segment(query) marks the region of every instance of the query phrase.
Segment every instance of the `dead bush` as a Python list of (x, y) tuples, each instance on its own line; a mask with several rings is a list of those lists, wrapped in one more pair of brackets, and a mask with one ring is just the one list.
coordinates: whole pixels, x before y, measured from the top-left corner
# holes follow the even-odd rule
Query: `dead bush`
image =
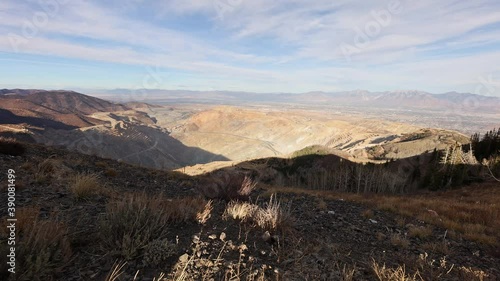
[[(72, 256), (72, 252), (68, 235), (68, 231), (66, 225), (54, 219), (43, 220), (38, 218), (38, 210), (34, 208), (21, 208), (18, 213), (17, 235), (18, 239), (16, 246), (16, 274), (13, 275), (15, 280), (53, 280), (63, 269), (69, 262)], [(1, 263), (0, 268), (1, 272), (0, 277), (7, 272), (6, 263)], [(7, 275), (6, 277), (1, 280), (7, 280)]]
[(266, 230), (270, 230), (274, 231), (279, 230), (285, 231), (290, 229), (293, 224), (293, 219), (290, 210), (289, 206), (281, 206), (281, 202), (277, 199), (275, 195), (272, 195), (268, 203), (263, 207), (258, 209), (255, 215), (255, 220), (258, 226)]
[(232, 219), (243, 221), (243, 222), (253, 220), (255, 213), (259, 210), (259, 206), (246, 202), (241, 202), (233, 201), (228, 204), (224, 213), (223, 217), (227, 219), (229, 217), (234, 218)]
[(406, 238), (399, 234), (394, 234), (392, 235), (390, 240), (392, 245), (397, 247), (401, 247), (406, 249), (410, 245), (410, 241)]
[(427, 238), (432, 235), (432, 229), (431, 227), (427, 227), (411, 226), (408, 231), (408, 236), (411, 237), (415, 237), (420, 239), (424, 239)]
[(374, 260), (373, 259), (372, 265), (372, 269), (376, 277), (381, 281), (415, 281), (421, 279), (417, 279), (417, 274), (412, 275), (407, 273), (405, 266), (400, 266), (396, 268), (388, 268), (385, 264), (381, 265)]
[(233, 200), (242, 201), (247, 201), (252, 191), (256, 189), (257, 181), (248, 175), (241, 173), (232, 173), (223, 171), (219, 171), (207, 176), (200, 178), (198, 186), (203, 195), (209, 198), (217, 198), (229, 201)]
[(39, 162), (36, 167), (35, 176), (35, 181), (40, 184), (44, 183), (48, 183), (55, 179), (63, 178), (69, 174), (70, 170), (65, 166), (61, 160), (53, 158), (49, 158)]
[(84, 199), (89, 197), (98, 193), (102, 185), (99, 180), (97, 175), (93, 174), (81, 173), (74, 176), (72, 184), (70, 187), (70, 191), (75, 195), (76, 199)]
[(26, 149), (25, 145), (12, 138), (4, 138), (0, 137), (0, 154), (15, 156), (19, 156), (25, 153)]
[(167, 230), (170, 223), (193, 221), (194, 222), (203, 221), (208, 215), (211, 204), (207, 207), (207, 202), (200, 198), (194, 198), (168, 199), (161, 195), (151, 196), (144, 194), (126, 194), (124, 197), (109, 203), (105, 214), (101, 220), (100, 225), (100, 231), (99, 235), (102, 248), (106, 251), (129, 260), (139, 256), (148, 246), (152, 242), (156, 240), (161, 240), (166, 238)]
[(205, 224), (211, 216), (211, 213), (213, 209), (213, 201), (211, 200), (209, 200), (205, 205), (203, 209), (203, 210), (197, 212), (196, 217), (197, 221), (201, 224)]

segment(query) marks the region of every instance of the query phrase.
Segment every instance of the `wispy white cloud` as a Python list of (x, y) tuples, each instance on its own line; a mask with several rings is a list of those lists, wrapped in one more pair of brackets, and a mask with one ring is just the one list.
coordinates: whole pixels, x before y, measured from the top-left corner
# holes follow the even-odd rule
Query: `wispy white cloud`
[[(461, 1), (451, 0), (436, 1), (426, 0), (417, 1), (399, 0), (401, 13), (390, 13), (384, 24), (375, 14), (387, 13), (390, 1), (275, 0), (198, 0), (194, 1), (168, 0), (159, 1), (141, 0), (109, 1), (111, 2), (89, 1), (68, 1), (38, 29), (34, 37), (19, 45), (19, 52), (132, 65), (154, 65), (193, 74), (192, 83), (203, 84), (204, 77), (210, 77), (210, 81), (219, 81), (223, 89), (225, 84), (240, 85), (240, 90), (259, 90), (273, 89), (278, 91), (327, 90), (357, 87), (373, 89), (414, 88), (421, 87), (425, 90), (440, 91), (445, 88), (452, 90), (472, 90), (477, 76), (500, 72), (500, 67), (491, 62), (499, 60), (500, 3), (493, 0)], [(0, 30), (6, 34), (0, 42), (0, 52), (13, 53), (8, 33), (22, 35), (27, 22), (32, 24), (35, 13), (44, 11), (36, 1), (21, 2), (9, 0), (0, 3)], [(360, 31), (368, 40), (362, 47), (355, 43)], [(343, 43), (356, 48), (347, 60)], [(374, 35), (369, 35), (367, 31), (374, 24), (379, 26)]]

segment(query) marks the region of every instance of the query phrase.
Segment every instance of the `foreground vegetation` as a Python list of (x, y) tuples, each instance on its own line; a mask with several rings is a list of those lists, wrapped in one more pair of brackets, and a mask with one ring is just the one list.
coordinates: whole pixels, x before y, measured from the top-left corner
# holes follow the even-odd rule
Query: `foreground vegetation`
[[(342, 172), (357, 172), (348, 177), (335, 176), (337, 183), (348, 182), (348, 188), (339, 192), (313, 184), (307, 188), (257, 184), (255, 173), (232, 171), (222, 171), (198, 178), (190, 178), (178, 173), (149, 170), (91, 156), (85, 156), (51, 148), (21, 144), (11, 140), (0, 142), (0, 147), (15, 147), (17, 153), (0, 153), (0, 168), (13, 168), (24, 176), (18, 177), (17, 248), (18, 275), (8, 275), (4, 263), (0, 267), (2, 280), (261, 280), (494, 280), (499, 272), (494, 268), (500, 261), (498, 249), (500, 228), (500, 189), (497, 181), (482, 174), (481, 182), (454, 189), (447, 188), (434, 192), (421, 190), (410, 194), (387, 194), (388, 189), (372, 193), (378, 180), (395, 180), (389, 176), (395, 162), (377, 166), (354, 166), (344, 161), (334, 160)], [(304, 167), (325, 168), (326, 162), (292, 162), (290, 166), (274, 166), (293, 176), (293, 172), (302, 175)], [(2, 253), (6, 252), (7, 231), (3, 229), (0, 233)], [(496, 162), (488, 168), (496, 175)], [(497, 155), (491, 154), (488, 161), (497, 161)], [(445, 161), (441, 167), (455, 167)], [(311, 184), (314, 174), (308, 176)]]

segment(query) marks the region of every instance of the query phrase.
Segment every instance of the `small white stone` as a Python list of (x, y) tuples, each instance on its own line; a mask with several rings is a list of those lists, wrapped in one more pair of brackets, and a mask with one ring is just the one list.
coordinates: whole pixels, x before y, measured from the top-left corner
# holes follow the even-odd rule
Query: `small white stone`
[(226, 236), (225, 232), (222, 232), (219, 237), (221, 241), (225, 241), (226, 237)]

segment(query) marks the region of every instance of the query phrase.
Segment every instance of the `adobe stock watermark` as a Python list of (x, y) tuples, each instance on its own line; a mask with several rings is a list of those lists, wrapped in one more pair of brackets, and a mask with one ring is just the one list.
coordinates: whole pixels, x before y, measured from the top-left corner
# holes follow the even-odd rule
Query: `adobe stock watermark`
[(45, 28), (49, 22), (49, 20), (57, 16), (60, 11), (61, 6), (67, 4), (70, 0), (38, 0), (38, 4), (40, 9), (32, 14), (30, 18), (25, 19), (22, 25), (21, 30), (17, 33), (12, 32), (7, 35), (11, 46), (13, 50), (17, 53), (20, 51), (20, 47), (29, 43), (29, 40), (35, 38), (39, 34), (41, 29)]
[(351, 62), (352, 55), (361, 53), (371, 42), (371, 41), (379, 36), (383, 28), (388, 27), (392, 22), (394, 15), (400, 14), (403, 10), (402, 4), (400, 0), (393, 0), (383, 9), (377, 11), (373, 9), (370, 13), (372, 19), (370, 21), (366, 22), (363, 28), (356, 26), (353, 28), (355, 33), (352, 44), (344, 42), (341, 43), (339, 48), (347, 61)]
[(475, 89), (474, 93), (478, 95), (489, 96), (493, 96), (500, 97), (500, 81), (494, 81), (492, 73), (491, 75), (490, 73), (487, 77), (481, 76), (478, 77), (478, 83)]
[(226, 14), (234, 11), (242, 4), (243, 0), (214, 0), (213, 5), (215, 10), (217, 14), (217, 18), (220, 20), (224, 20), (224, 18)]
[(16, 240), (17, 242), (16, 233), (16, 221), (17, 223), (16, 214), (16, 177), (14, 169), (8, 169), (7, 174), (8, 181), (7, 184), (7, 192), (8, 190), (7, 199), (7, 209), (8, 213), (7, 218), (7, 223), (8, 237), (7, 242), (8, 248), (7, 261), (8, 269), (7, 269), (9, 273), (16, 273)]

